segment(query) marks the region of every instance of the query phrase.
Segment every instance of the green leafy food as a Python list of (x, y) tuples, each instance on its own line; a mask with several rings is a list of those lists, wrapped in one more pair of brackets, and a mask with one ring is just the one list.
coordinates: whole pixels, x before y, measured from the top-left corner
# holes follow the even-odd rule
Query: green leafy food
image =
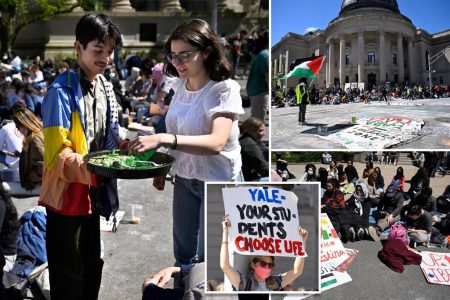
[(103, 167), (111, 168), (116, 169), (150, 169), (160, 167), (160, 164), (151, 161), (147, 161), (141, 160), (140, 156), (128, 155), (121, 154), (113, 152), (111, 153), (105, 154), (93, 157), (89, 161), (91, 164)]

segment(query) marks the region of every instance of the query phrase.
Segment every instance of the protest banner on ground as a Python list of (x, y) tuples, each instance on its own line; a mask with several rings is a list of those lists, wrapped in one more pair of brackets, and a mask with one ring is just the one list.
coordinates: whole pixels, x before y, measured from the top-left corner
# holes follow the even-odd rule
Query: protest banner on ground
[(450, 285), (450, 253), (431, 252), (425, 251), (421, 251), (422, 261), (420, 266), (425, 276), (426, 280), (430, 283), (446, 285)]
[(357, 125), (352, 126), (326, 136), (319, 135), (321, 138), (332, 141), (351, 149), (382, 149), (405, 141), (416, 137), (418, 132), (423, 124), (423, 121), (416, 121), (409, 119), (387, 118), (363, 118), (357, 120)]
[(231, 225), (229, 233), (233, 250), (240, 254), (249, 255), (284, 256), (291, 257), (307, 257), (302, 238), (298, 230), (299, 224), (297, 204), (298, 198), (294, 193), (282, 189), (257, 187), (247, 186), (249, 187), (226, 188), (222, 189), (225, 211), (230, 221)]
[(321, 235), (320, 250), (321, 272), (320, 274), (321, 278), (321, 291), (327, 290), (345, 283), (352, 281), (352, 279), (346, 271), (342, 272), (335, 270), (350, 257), (347, 251), (344, 247), (335, 230), (327, 214), (322, 212), (321, 217)]

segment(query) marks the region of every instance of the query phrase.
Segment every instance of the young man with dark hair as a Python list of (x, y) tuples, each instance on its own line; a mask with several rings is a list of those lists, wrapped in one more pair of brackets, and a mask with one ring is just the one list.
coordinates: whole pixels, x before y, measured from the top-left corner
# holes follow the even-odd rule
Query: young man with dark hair
[(430, 213), (416, 205), (413, 205), (408, 211), (406, 215), (406, 224), (408, 235), (410, 239), (410, 244), (414, 249), (417, 244), (423, 243), (427, 243), (430, 241), (432, 226), (432, 217)]
[(44, 129), (44, 168), (42, 188), (39, 204), (47, 207), (47, 234), (46, 241), (52, 299), (97, 299), (100, 286), (103, 262), (100, 256), (100, 235), (99, 214), (108, 217), (118, 209), (117, 183), (115, 179), (104, 178), (100, 181), (87, 170), (83, 157), (87, 152), (118, 148), (118, 119), (117, 102), (111, 85), (101, 74), (112, 61), (113, 51), (121, 42), (121, 36), (118, 28), (107, 15), (94, 13), (82, 16), (76, 27), (75, 49), (77, 54), (77, 66), (59, 75), (48, 89), (42, 104), (42, 113)]

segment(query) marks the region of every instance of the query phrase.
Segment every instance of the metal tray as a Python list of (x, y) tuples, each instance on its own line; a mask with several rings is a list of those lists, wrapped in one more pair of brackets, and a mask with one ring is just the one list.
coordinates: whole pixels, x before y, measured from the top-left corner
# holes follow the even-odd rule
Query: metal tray
[[(107, 167), (95, 165), (89, 162), (91, 158), (106, 154), (109, 154), (113, 152), (112, 150), (106, 150), (102, 151), (98, 151), (86, 154), (83, 159), (87, 166), (88, 171), (100, 176), (107, 177), (125, 179), (135, 179), (152, 178), (160, 176), (165, 176), (169, 171), (173, 162), (175, 161), (175, 158), (169, 154), (157, 152), (149, 160), (162, 165), (158, 167), (146, 169), (126, 169), (110, 167)], [(116, 150), (115, 152), (121, 154), (127, 154), (127, 151), (120, 151)]]

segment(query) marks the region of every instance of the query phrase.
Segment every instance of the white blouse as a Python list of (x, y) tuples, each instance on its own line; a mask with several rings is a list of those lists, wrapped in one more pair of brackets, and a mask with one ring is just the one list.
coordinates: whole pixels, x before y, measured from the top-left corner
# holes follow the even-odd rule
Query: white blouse
[(178, 79), (171, 84), (175, 92), (167, 113), (166, 122), (167, 132), (179, 135), (203, 135), (210, 134), (212, 125), (213, 117), (218, 113), (231, 113), (235, 114), (229, 138), (219, 155), (195, 155), (180, 151), (172, 150), (170, 152), (176, 159), (172, 167), (171, 173), (187, 179), (197, 179), (203, 181), (230, 181), (235, 180), (239, 173), (242, 165), (240, 152), (238, 120), (239, 115), (244, 114), (240, 92), (240, 85), (235, 81), (230, 79), (220, 82), (210, 81), (201, 89), (197, 91), (188, 91), (186, 88), (186, 80)]

